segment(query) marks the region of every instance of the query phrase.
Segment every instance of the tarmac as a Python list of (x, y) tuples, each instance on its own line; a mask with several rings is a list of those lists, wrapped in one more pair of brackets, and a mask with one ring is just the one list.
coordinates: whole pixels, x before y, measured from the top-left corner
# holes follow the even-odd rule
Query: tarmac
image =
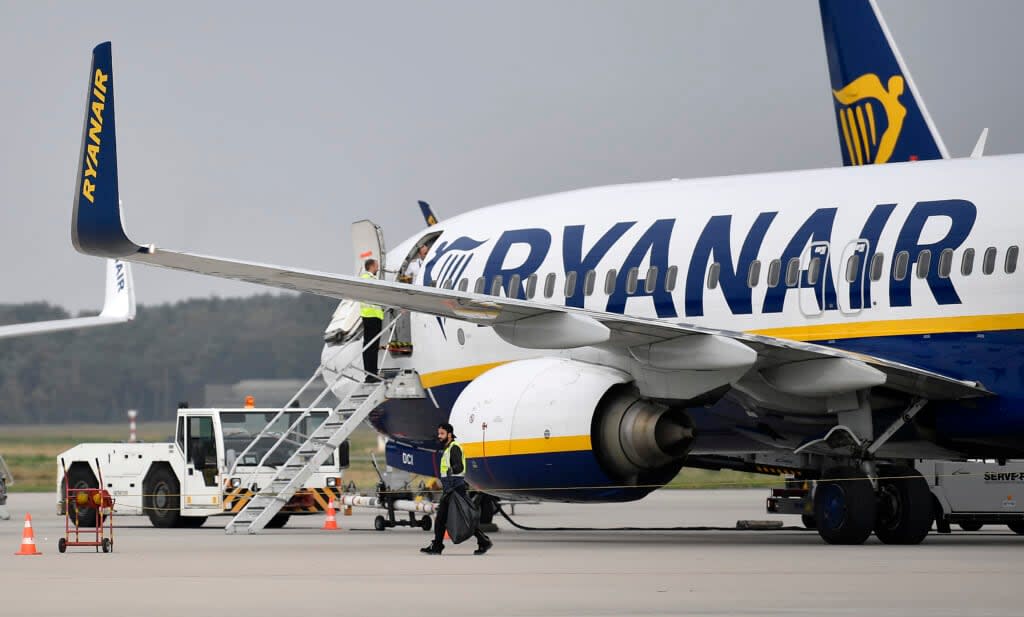
[[(1024, 616), (1024, 538), (1001, 527), (929, 537), (922, 546), (885, 546), (873, 539), (862, 547), (825, 546), (814, 531), (696, 531), (523, 531), (502, 520), (491, 553), (473, 557), (474, 541), (451, 547), (440, 557), (419, 554), (429, 535), (414, 529), (372, 530), (374, 512), (363, 510), (338, 518), (342, 531), (320, 531), (323, 516), (293, 517), (287, 528), (253, 536), (223, 534), (224, 517), (210, 519), (202, 529), (153, 529), (143, 517), (118, 517), (113, 554), (97, 554), (91, 549), (73, 549), (59, 555), (56, 544), (64, 529), (63, 518), (55, 515), (54, 494), (11, 494), (8, 502), (13, 519), (0, 524), (0, 616), (164, 616), (403, 615), (582, 615), (727, 615)], [(798, 526), (796, 517), (770, 517), (764, 513), (765, 490), (661, 491), (638, 503), (609, 505), (542, 504), (517, 506), (515, 520), (529, 527), (734, 527), (739, 519), (778, 520)], [(41, 557), (17, 556), (25, 511), (31, 512)]]

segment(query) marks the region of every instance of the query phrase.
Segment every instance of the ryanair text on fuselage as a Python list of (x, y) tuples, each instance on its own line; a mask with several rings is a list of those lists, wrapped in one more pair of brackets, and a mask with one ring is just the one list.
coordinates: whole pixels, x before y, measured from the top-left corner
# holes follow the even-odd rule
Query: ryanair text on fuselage
[[(704, 315), (705, 280), (710, 263), (720, 263), (718, 283), (733, 315), (754, 313), (752, 290), (746, 279), (752, 261), (778, 258), (784, 270), (793, 259), (799, 259), (810, 243), (831, 243), (837, 210), (833, 207), (814, 210), (790, 237), (781, 254), (765, 256), (761, 246), (778, 212), (761, 212), (747, 231), (736, 259), (731, 241), (733, 216), (729, 214), (710, 216), (693, 245), (690, 257), (680, 268), (679, 276), (686, 274), (681, 312), (662, 274), (650, 287), (642, 277), (633, 285), (626, 285), (631, 271), (645, 265), (656, 268), (658, 273), (668, 272), (670, 248), (678, 219), (658, 219), (649, 225), (619, 264), (601, 263), (627, 232), (639, 223), (635, 221), (620, 221), (605, 229), (591, 246), (584, 246), (585, 225), (566, 225), (561, 232), (562, 265), (567, 276), (574, 271), (581, 282), (586, 272), (615, 267), (617, 278), (604, 310), (624, 314), (627, 299), (650, 296), (659, 318), (696, 317)], [(455, 257), (442, 245), (425, 268), (426, 285), (455, 284), (477, 252), (488, 251), (482, 274), (487, 291), (498, 279), (505, 296), (526, 298), (523, 284), (531, 274), (538, 274), (552, 247), (552, 231), (541, 227), (505, 230), (493, 244), (462, 236), (448, 246), (466, 246), (458, 267), (450, 267)], [(899, 230), (892, 256), (907, 251), (912, 264), (925, 249), (937, 257), (944, 251), (957, 249), (966, 241), (977, 219), (977, 207), (963, 198), (916, 202)], [(811, 281), (806, 270), (801, 270), (798, 281), (784, 281), (767, 289), (760, 313), (783, 313), (788, 291), (797, 287), (814, 289), (820, 311), (837, 310), (837, 282), (828, 267)], [(877, 251), (879, 239), (898, 204), (884, 203), (873, 206), (856, 239), (867, 247), (861, 264), (869, 264)], [(958, 304), (962, 301), (949, 277), (931, 267), (925, 280), (936, 304)], [(868, 268), (862, 266), (849, 284), (849, 306), (854, 309), (869, 309), (872, 305)], [(911, 306), (911, 276), (888, 277), (889, 307)], [(935, 242), (922, 243), (922, 233), (930, 218), (949, 221), (948, 232)], [(577, 284), (565, 301), (566, 306), (584, 307), (584, 287)], [(517, 259), (508, 259), (513, 250)]]

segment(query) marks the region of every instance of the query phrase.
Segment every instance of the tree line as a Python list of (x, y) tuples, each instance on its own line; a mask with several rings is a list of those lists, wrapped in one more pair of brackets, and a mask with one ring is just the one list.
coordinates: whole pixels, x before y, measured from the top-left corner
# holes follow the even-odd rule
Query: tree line
[[(307, 378), (319, 363), (323, 332), (338, 301), (306, 294), (294, 295), (263, 294), (246, 298), (206, 298), (152, 306), (139, 305), (135, 321), (121, 325), (0, 340), (0, 424), (91, 422), (123, 421), (126, 409), (137, 409), (146, 419), (173, 419), (178, 401), (202, 402), (206, 383), (233, 383), (243, 379)], [(0, 324), (66, 318), (72, 316), (62, 308), (44, 302), (0, 306)]]

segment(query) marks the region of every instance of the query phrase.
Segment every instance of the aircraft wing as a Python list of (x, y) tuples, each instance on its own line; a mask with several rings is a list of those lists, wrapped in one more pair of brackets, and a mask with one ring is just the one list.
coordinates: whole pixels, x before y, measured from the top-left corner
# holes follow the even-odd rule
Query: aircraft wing
[[(514, 325), (558, 315), (571, 316), (573, 323), (549, 321), (556, 329), (578, 328), (590, 337), (596, 326), (608, 329), (605, 337), (598, 333), (591, 343), (627, 349), (634, 349), (687, 337), (712, 337), (728, 339), (747, 346), (757, 354), (757, 366), (762, 369), (822, 358), (840, 358), (867, 365), (883, 373), (888, 387), (931, 399), (949, 399), (988, 395), (988, 391), (975, 382), (966, 382), (880, 358), (861, 355), (818, 345), (746, 333), (705, 328), (693, 325), (545, 304), (529, 301), (377, 280), (370, 280), (330, 273), (215, 257), (134, 245), (135, 249), (122, 257), (129, 261), (320, 295), (384, 305), (495, 327), (507, 334)], [(77, 249), (88, 254), (106, 254), (115, 248), (84, 236), (79, 227)], [(116, 233), (127, 239), (119, 226)], [(557, 342), (551, 349), (562, 348)]]
[(0, 326), (0, 338), (5, 338), (62, 331), (123, 323), (132, 320), (135, 315), (135, 298), (130, 264), (120, 260), (108, 259), (106, 263), (106, 275), (104, 307), (98, 316), (42, 321)]

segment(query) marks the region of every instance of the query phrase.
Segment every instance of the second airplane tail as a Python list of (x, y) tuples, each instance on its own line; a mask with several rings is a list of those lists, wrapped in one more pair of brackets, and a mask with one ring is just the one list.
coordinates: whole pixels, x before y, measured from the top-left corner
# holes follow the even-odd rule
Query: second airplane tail
[(930, 117), (874, 0), (819, 0), (834, 104), (844, 165), (855, 165), (949, 158), (946, 148)]

